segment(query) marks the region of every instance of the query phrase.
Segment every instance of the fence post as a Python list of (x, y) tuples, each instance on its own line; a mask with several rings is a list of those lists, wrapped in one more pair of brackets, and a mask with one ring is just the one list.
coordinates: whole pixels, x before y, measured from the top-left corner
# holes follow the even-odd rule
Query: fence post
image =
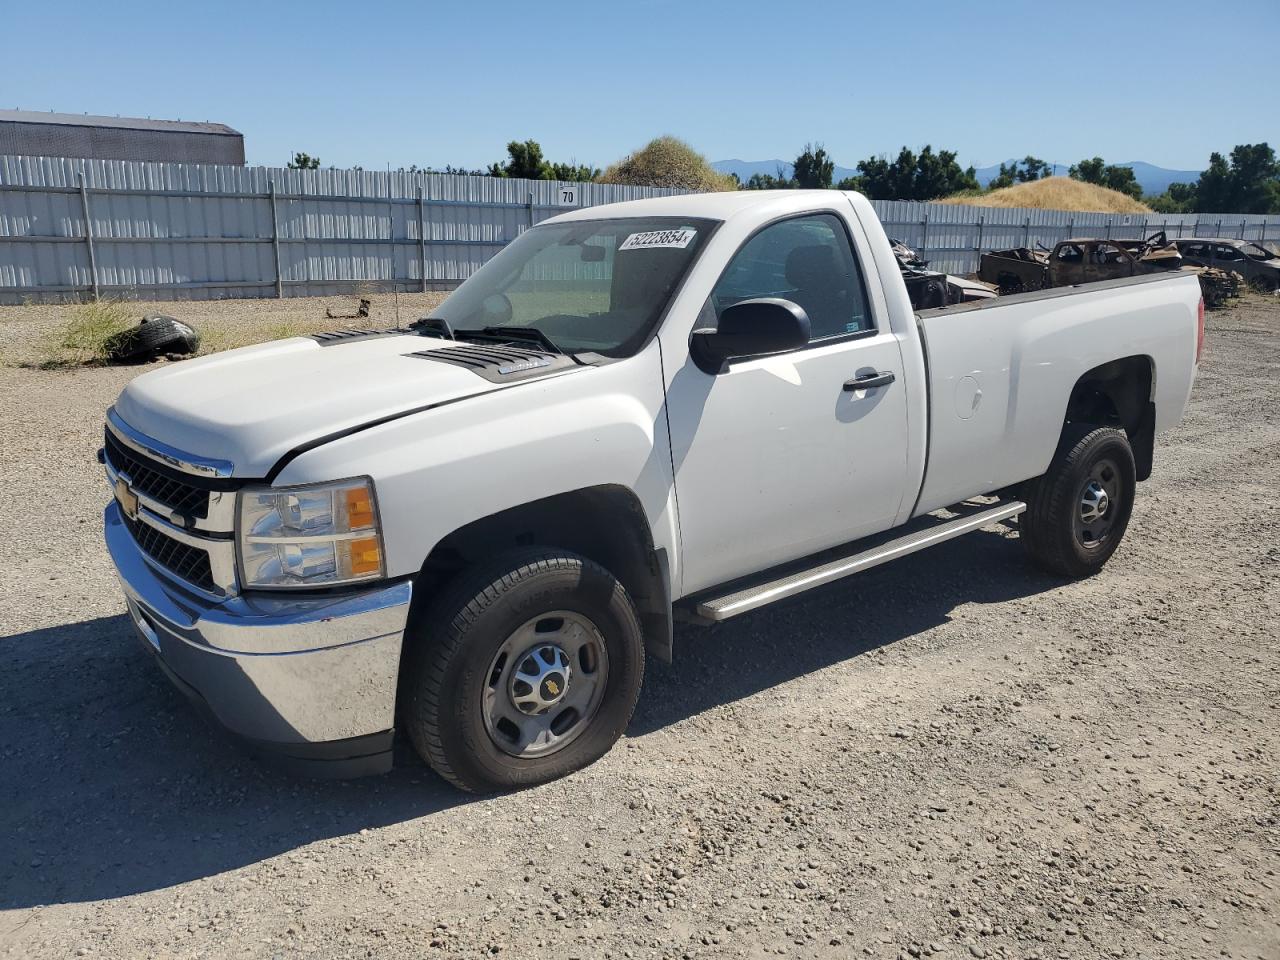
[(985, 215), (981, 215), (977, 225), (978, 228), (975, 248), (975, 252), (980, 258), (983, 242), (985, 219)]
[(419, 232), (420, 286), (421, 292), (427, 292), (427, 257), (425, 227), (425, 208), (423, 190), (420, 185), (417, 189), (418, 220)]
[(1260, 235), (1259, 244), (1265, 244), (1266, 238), (1267, 221), (1264, 219), (1260, 226)]
[(275, 270), (275, 292), (277, 300), (282, 298), (282, 287), (281, 264), (276, 189), (275, 180), (273, 176), (269, 181), (273, 250)]
[[(388, 213), (388, 238), (389, 276), (393, 293), (398, 293), (398, 283), (396, 277), (396, 246), (394, 230), (394, 212), (392, 178), (390, 169), (388, 169), (388, 191), (387, 195)], [(407, 217), (406, 219), (406, 236), (407, 234)]]
[(79, 183), (86, 242), (88, 255), (93, 301), (99, 300), (99, 281), (93, 237), (93, 229), (87, 188), (83, 171), (79, 175)]
[(534, 200), (534, 195), (532, 191), (530, 191), (527, 196), (528, 220), (528, 227), (531, 228), (535, 225)]
[(1112, 225), (1113, 219), (1109, 218), (1106, 225), (1106, 239), (1109, 240), (1111, 239)]
[(1031, 219), (1029, 216), (1025, 218), (1024, 227), (1024, 240), (1023, 247), (1030, 249), (1030, 235)]
[(1240, 224), (1240, 228), (1239, 233), (1237, 239), (1243, 240), (1245, 233), (1246, 223), (1243, 219)]
[(1214, 236), (1217, 237), (1222, 237), (1222, 221), (1220, 218), (1217, 222), (1217, 225)]
[(922, 224), (922, 237), (919, 251), (923, 254), (927, 253), (928, 247), (928, 235), (929, 217), (926, 209), (923, 217)]

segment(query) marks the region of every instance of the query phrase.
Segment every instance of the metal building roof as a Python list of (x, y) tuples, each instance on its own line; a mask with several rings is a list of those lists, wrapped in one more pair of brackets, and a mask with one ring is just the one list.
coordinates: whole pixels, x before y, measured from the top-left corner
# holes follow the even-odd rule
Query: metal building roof
[(146, 118), (111, 117), (95, 115), (0, 109), (0, 122), (10, 122), (67, 126), (79, 126), (208, 134), (213, 135), (241, 136), (240, 132), (222, 123), (157, 120)]

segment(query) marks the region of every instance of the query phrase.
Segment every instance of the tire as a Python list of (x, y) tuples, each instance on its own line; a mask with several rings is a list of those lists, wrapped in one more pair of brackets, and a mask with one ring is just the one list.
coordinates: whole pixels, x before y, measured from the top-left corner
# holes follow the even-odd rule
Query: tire
[(189, 326), (171, 317), (159, 315), (153, 315), (143, 319), (139, 326), (115, 335), (106, 343), (106, 351), (111, 360), (122, 361), (148, 359), (163, 353), (194, 353), (199, 347), (200, 339), (198, 334)]
[[(402, 718), (417, 752), (441, 776), (464, 791), (486, 793), (541, 784), (584, 768), (603, 756), (622, 735), (634, 711), (643, 678), (644, 646), (638, 615), (624, 587), (606, 569), (574, 553), (552, 548), (528, 548), (500, 555), (460, 576), (411, 628), (401, 694)], [(532, 738), (537, 729), (544, 743)]]
[[(1136, 490), (1136, 467), (1129, 441), (1123, 430), (1092, 425), (1070, 425), (1066, 431), (1047, 473), (1029, 484), (1024, 492), (1028, 507), (1019, 520), (1020, 537), (1031, 558), (1049, 572), (1073, 579), (1089, 576), (1099, 571), (1119, 546), (1130, 518)], [(1100, 497), (1097, 488), (1101, 487), (1106, 497)]]

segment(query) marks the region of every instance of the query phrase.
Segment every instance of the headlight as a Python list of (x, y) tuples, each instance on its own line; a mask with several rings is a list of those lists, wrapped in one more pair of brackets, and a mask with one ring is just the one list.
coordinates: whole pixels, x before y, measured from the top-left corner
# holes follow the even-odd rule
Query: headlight
[(265, 489), (246, 489), (239, 493), (237, 536), (242, 585), (247, 588), (277, 588), (331, 586), (376, 579), (384, 575), (384, 556), (372, 480), (362, 478), (326, 484)]

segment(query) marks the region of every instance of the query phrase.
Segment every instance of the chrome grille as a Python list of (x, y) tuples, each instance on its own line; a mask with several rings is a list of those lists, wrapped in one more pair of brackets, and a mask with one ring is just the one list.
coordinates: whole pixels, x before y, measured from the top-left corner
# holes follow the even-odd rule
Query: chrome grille
[(182, 579), (207, 592), (220, 592), (213, 575), (209, 554), (207, 550), (185, 544), (149, 525), (123, 516), (124, 521), (141, 550), (157, 563)]
[(208, 516), (210, 489), (198, 486), (188, 480), (181, 479), (174, 473), (163, 470), (157, 465), (126, 447), (107, 429), (105, 436), (105, 454), (113, 469), (118, 473), (124, 473), (129, 479), (131, 488), (148, 496), (159, 503), (182, 515), (202, 519)]
[(233, 533), (236, 492), (245, 482), (233, 477), (233, 465), (226, 461), (198, 457), (146, 436), (124, 422), (113, 410), (109, 410), (105, 444), (100, 457), (105, 467), (107, 483), (120, 505), (119, 513), (142, 554), (155, 566), (196, 590), (221, 598), (238, 594)]

